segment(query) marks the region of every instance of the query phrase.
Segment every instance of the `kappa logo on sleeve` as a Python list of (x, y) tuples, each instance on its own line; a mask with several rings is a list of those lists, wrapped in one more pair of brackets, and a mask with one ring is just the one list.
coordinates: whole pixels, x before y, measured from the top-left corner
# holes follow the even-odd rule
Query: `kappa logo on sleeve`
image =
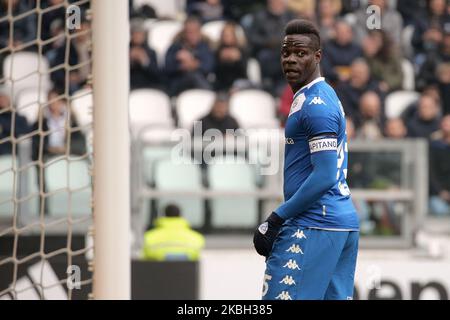
[(326, 105), (324, 101), (319, 97), (314, 97), (309, 104), (309, 105), (314, 104), (316, 105), (321, 104)]
[(310, 140), (309, 142), (309, 146), (311, 154), (314, 153), (322, 151), (337, 151), (337, 138), (322, 138), (320, 139)]

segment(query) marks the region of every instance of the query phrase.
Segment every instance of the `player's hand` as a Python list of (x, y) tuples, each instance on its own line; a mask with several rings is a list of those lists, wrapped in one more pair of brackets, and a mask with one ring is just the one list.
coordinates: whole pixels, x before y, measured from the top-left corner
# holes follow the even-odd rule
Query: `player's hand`
[(278, 216), (274, 211), (267, 219), (264, 223), (263, 223), (255, 230), (253, 240), (254, 246), (257, 252), (262, 256), (266, 257), (270, 254), (274, 242), (284, 222), (284, 220)]

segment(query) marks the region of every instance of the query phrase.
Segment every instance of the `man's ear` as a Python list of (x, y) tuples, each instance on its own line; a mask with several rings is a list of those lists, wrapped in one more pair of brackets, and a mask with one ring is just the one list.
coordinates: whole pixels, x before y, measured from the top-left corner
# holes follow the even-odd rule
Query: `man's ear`
[(315, 59), (318, 64), (320, 63), (322, 56), (322, 50), (320, 49), (316, 51), (315, 54)]

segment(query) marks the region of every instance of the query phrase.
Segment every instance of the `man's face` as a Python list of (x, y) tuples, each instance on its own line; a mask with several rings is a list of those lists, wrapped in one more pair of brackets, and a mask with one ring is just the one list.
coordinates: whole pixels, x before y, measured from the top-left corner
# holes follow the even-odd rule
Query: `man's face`
[(369, 79), (370, 75), (370, 71), (367, 65), (364, 63), (356, 62), (358, 63), (353, 63), (351, 66), (350, 77), (352, 85), (357, 88), (362, 87), (366, 85)]
[(185, 26), (184, 33), (187, 44), (191, 46), (196, 46), (201, 40), (201, 32), (200, 25), (198, 22), (194, 21), (190, 21), (185, 24)]
[(369, 119), (373, 119), (378, 117), (380, 113), (380, 107), (381, 109), (380, 101), (379, 97), (374, 93), (370, 92), (363, 95), (360, 100), (360, 111), (363, 116)]
[(338, 44), (342, 45), (346, 45), (352, 42), (353, 38), (353, 32), (351, 28), (347, 23), (343, 22), (340, 22), (335, 25), (336, 30), (336, 40)]
[(387, 122), (386, 127), (386, 133), (388, 137), (395, 139), (400, 139), (405, 137), (407, 132), (402, 120), (398, 119), (391, 119)]
[(321, 59), (321, 50), (315, 47), (310, 37), (303, 35), (289, 35), (284, 38), (281, 51), (281, 63), (286, 79), (292, 88), (301, 86), (300, 87), (306, 83), (315, 71)]
[(287, 1), (285, 0), (268, 0), (267, 4), (270, 11), (275, 14), (278, 15), (279, 15), (285, 12), (286, 11), (286, 7)]
[(146, 39), (146, 35), (145, 31), (135, 31), (133, 32), (131, 37), (133, 45), (141, 45), (145, 43)]
[(422, 120), (429, 121), (434, 119), (438, 116), (439, 112), (439, 107), (437, 103), (432, 97), (428, 96), (422, 96), (420, 100), (419, 101), (418, 112), (419, 116)]
[(5, 109), (10, 107), (10, 101), (8, 96), (0, 93), (0, 109)]
[(65, 105), (63, 100), (60, 99), (56, 99), (58, 98), (58, 94), (54, 92), (51, 92), (48, 96), (48, 100), (53, 102), (49, 103), (49, 107), (50, 111), (54, 114), (61, 114), (62, 111)]
[(448, 115), (444, 117), (441, 122), (441, 128), (445, 135), (446, 135), (450, 134), (450, 115)]
[(383, 9), (386, 7), (386, 0), (372, 0), (369, 2), (371, 5), (375, 5)]
[(221, 119), (225, 118), (228, 113), (228, 103), (225, 101), (216, 101), (212, 109), (212, 113), (215, 118), (217, 119)]
[(444, 52), (448, 54), (450, 51), (450, 34), (446, 34), (445, 36), (444, 34), (444, 37), (442, 41), (442, 47)]

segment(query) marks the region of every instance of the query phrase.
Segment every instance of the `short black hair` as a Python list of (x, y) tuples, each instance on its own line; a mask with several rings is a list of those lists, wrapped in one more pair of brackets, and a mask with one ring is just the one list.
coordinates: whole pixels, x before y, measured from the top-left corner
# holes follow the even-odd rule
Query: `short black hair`
[(180, 209), (177, 205), (173, 204), (168, 204), (165, 208), (165, 216), (168, 217), (179, 217), (181, 216)]
[(320, 34), (317, 27), (310, 21), (305, 19), (294, 19), (287, 24), (285, 28), (285, 36), (290, 35), (304, 35), (309, 37), (312, 41), (312, 43), (316, 50), (320, 49), (321, 45), (321, 41)]
[(202, 23), (201, 18), (197, 15), (193, 15), (195, 14), (191, 15), (187, 16), (187, 17), (184, 22), (184, 26), (185, 25), (189, 23), (196, 23), (200, 25), (201, 27)]

